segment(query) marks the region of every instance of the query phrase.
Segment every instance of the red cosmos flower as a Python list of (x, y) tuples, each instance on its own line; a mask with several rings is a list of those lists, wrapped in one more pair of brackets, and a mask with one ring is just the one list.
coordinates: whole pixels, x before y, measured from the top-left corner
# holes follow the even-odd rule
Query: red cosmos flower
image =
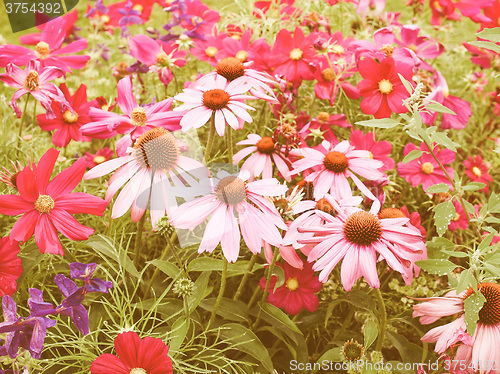
[(464, 160), (464, 165), (466, 168), (465, 173), (472, 181), (487, 184), (481, 191), (488, 193), (489, 189), (489, 183), (487, 182), (492, 182), (492, 176), (488, 174), (488, 167), (483, 161), (482, 156), (478, 155), (474, 158), (473, 156), (469, 156), (467, 160)]
[(220, 59), (226, 57), (226, 53), (224, 50), (224, 46), (223, 41), (228, 37), (226, 33), (222, 33), (216, 36), (207, 36), (205, 41), (197, 40), (195, 43), (194, 47), (190, 49), (190, 53), (194, 56), (199, 60), (208, 62), (215, 67)]
[(99, 103), (95, 100), (87, 102), (86, 86), (82, 84), (72, 96), (64, 82), (59, 87), (66, 99), (73, 109), (74, 113), (68, 110), (62, 110), (61, 104), (56, 101), (52, 101), (51, 108), (55, 115), (55, 119), (48, 119), (46, 114), (41, 114), (37, 116), (38, 123), (43, 131), (51, 131), (55, 130), (52, 137), (53, 144), (59, 147), (66, 147), (72, 139), (76, 141), (91, 141), (91, 137), (83, 136), (80, 131), (80, 127), (85, 124), (91, 122), (89, 112), (91, 107), (99, 108)]
[[(124, 15), (120, 13), (120, 9), (124, 9), (129, 0), (119, 2), (108, 5), (107, 8), (109, 9), (107, 14), (100, 13), (99, 11), (96, 12), (90, 17), (95, 18), (99, 18), (104, 24), (104, 28), (118, 28), (122, 26), (119, 23), (120, 20)], [(154, 4), (159, 1), (149, 0), (131, 0), (132, 5), (132, 9), (141, 13), (138, 16), (142, 21), (144, 23), (149, 20)], [(88, 5), (88, 9), (91, 9), (90, 5)]]
[(0, 296), (11, 295), (17, 290), (16, 280), (20, 277), (23, 271), (21, 259), (17, 256), (19, 252), (19, 245), (17, 241), (12, 241), (9, 237), (0, 238)]
[(452, 202), (455, 208), (456, 213), (454, 218), (452, 218), (448, 227), (450, 231), (455, 231), (460, 228), (464, 230), (468, 228), (468, 226), (469, 220), (468, 215), (464, 210), (461, 204), (455, 200), (452, 201)]
[(281, 75), (287, 80), (296, 83), (300, 83), (302, 79), (309, 80), (313, 80), (315, 68), (313, 64), (317, 53), (312, 47), (316, 36), (314, 32), (305, 37), (301, 28), (297, 27), (292, 35), (289, 30), (283, 29), (277, 34), (270, 61), (271, 65), (275, 67), (274, 72), (275, 75)]
[(91, 374), (173, 374), (172, 361), (168, 355), (169, 347), (159, 338), (146, 337), (142, 340), (135, 331), (122, 332), (117, 336), (114, 342), (116, 352), (118, 356), (110, 354), (102, 354), (93, 361), (90, 370)]
[(42, 157), (37, 166), (34, 162), (31, 167), (26, 167), (17, 175), (16, 184), (20, 195), (6, 195), (0, 196), (0, 213), (11, 216), (23, 214), (14, 225), (10, 234), (11, 238), (17, 241), (26, 241), (34, 234), (36, 243), (42, 253), (64, 254), (63, 248), (57, 236), (57, 230), (71, 240), (86, 240), (95, 231), (91, 228), (81, 225), (73, 218), (71, 214), (84, 213), (102, 216), (106, 205), (103, 199), (86, 193), (77, 192), (71, 193), (81, 180), (86, 169), (86, 161), (82, 158), (56, 176), (53, 180), (49, 182), (53, 169), (59, 153), (56, 149), (50, 149)]
[(374, 132), (370, 132), (365, 134), (360, 130), (354, 130), (351, 134), (350, 143), (360, 150), (366, 150), (370, 152), (370, 158), (372, 158), (380, 161), (384, 164), (382, 168), (379, 169), (382, 171), (389, 170), (394, 168), (395, 164), (394, 160), (390, 156), (392, 146), (389, 142), (385, 141), (381, 141), (377, 142)]
[(409, 94), (400, 79), (398, 73), (402, 75), (408, 81), (412, 81), (412, 66), (401, 63), (396, 63), (392, 57), (388, 57), (379, 64), (372, 58), (366, 58), (358, 63), (359, 71), (364, 80), (360, 81), (357, 86), (363, 98), (360, 105), (362, 110), (365, 114), (373, 114), (375, 118), (387, 118), (393, 113), (404, 113), (408, 110), (403, 104), (404, 99), (408, 98)]
[[(269, 303), (279, 308), (283, 308), (288, 314), (295, 315), (300, 313), (304, 308), (310, 312), (316, 311), (319, 305), (318, 297), (314, 294), (321, 290), (322, 284), (312, 270), (312, 263), (305, 262), (302, 269), (294, 268), (285, 261), (284, 265), (277, 263), (276, 265), (284, 269), (285, 277), (285, 284), (273, 291), (277, 280), (277, 276), (272, 275), (268, 291), (270, 293), (267, 299)], [(266, 283), (266, 279), (264, 276), (260, 281), (260, 286), (264, 291)]]
[(102, 163), (111, 159), (114, 153), (115, 152), (107, 147), (104, 148), (100, 149), (99, 150), (96, 154), (92, 154), (88, 152), (85, 152), (85, 159), (87, 162), (87, 168), (90, 169)]
[[(74, 25), (78, 18), (78, 12), (76, 8), (74, 11), (68, 13), (62, 17), (66, 22), (64, 26), (62, 34), (64, 35), (64, 41), (71, 35), (75, 32)], [(39, 43), (42, 39), (42, 33), (44, 29), (48, 23), (43, 23), (36, 26), (41, 32), (33, 33), (25, 35), (19, 37), (21, 44), (30, 45), (35, 45)], [(38, 20), (35, 21), (38, 23)]]
[[(317, 62), (317, 69), (315, 73), (315, 78), (317, 82), (314, 90), (317, 97), (321, 99), (329, 99), (330, 105), (334, 105), (339, 88), (343, 90), (348, 98), (356, 100), (360, 95), (358, 89), (344, 79), (352, 75), (356, 72), (352, 70), (348, 70), (347, 62), (344, 60), (339, 60), (335, 61), (330, 65), (325, 56), (321, 56)], [(338, 47), (342, 48), (339, 44)]]
[(426, 230), (421, 224), (421, 218), (419, 213), (417, 212), (412, 212), (411, 215), (406, 207), (407, 206), (402, 206), (400, 209), (407, 218), (410, 218), (410, 224), (419, 229), (424, 240), (425, 241), (427, 234)]

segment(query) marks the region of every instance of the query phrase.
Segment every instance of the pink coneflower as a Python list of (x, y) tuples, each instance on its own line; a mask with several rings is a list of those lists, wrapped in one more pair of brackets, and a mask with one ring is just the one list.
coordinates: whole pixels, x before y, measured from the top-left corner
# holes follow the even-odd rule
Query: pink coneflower
[[(452, 186), (452, 184), (445, 175), (444, 171), (440, 168), (438, 164), (432, 156), (424, 142), (421, 142), (420, 149), (423, 153), (420, 157), (405, 164), (401, 162), (398, 163), (397, 170), (398, 174), (415, 187), (421, 184), (425, 192), (430, 186), (437, 184), (444, 183)], [(436, 144), (433, 151), (436, 155), (436, 156), (443, 165), (452, 179), (454, 174), (454, 173), (452, 168), (444, 165), (455, 162), (455, 153), (448, 149), (440, 150)], [(412, 151), (418, 149), (416, 145), (412, 143), (410, 143), (405, 146), (404, 151), (405, 156)]]
[(468, 227), (469, 220), (468, 215), (464, 210), (462, 206), (458, 201), (454, 200), (452, 202), (454, 206), (456, 211), (455, 215), (451, 220), (449, 225), (448, 228), (450, 231), (455, 231), (458, 229), (466, 230)]
[(73, 110), (73, 113), (69, 110), (63, 110), (61, 104), (53, 100), (51, 108), (56, 117), (52, 119), (47, 118), (47, 114), (41, 114), (37, 116), (37, 120), (40, 127), (45, 131), (55, 131), (52, 136), (52, 140), (53, 144), (59, 147), (66, 147), (71, 140), (80, 141), (91, 141), (91, 138), (82, 135), (80, 131), (80, 127), (85, 124), (90, 122), (89, 112), (90, 108), (99, 106), (95, 99), (91, 101), (87, 102), (86, 86), (82, 84), (72, 96), (64, 83), (59, 86), (61, 91)]
[(85, 152), (85, 159), (87, 162), (87, 168), (90, 169), (104, 162), (109, 160), (113, 157), (114, 151), (107, 147), (106, 147), (99, 149), (97, 153), (93, 154), (89, 153), (90, 152)]
[(42, 68), (39, 61), (31, 60), (24, 70), (13, 64), (8, 64), (6, 68), (6, 74), (0, 74), (0, 80), (9, 85), (18, 89), (12, 97), (11, 106), (14, 110), (18, 118), (23, 114), (17, 105), (17, 101), (25, 94), (31, 94), (34, 98), (40, 102), (47, 112), (47, 118), (55, 118), (55, 114), (51, 107), (52, 100), (57, 101), (67, 108), (70, 107), (61, 91), (53, 84), (48, 81), (61, 77), (65, 74), (61, 69), (53, 67), (46, 68)]
[(351, 133), (350, 140), (350, 144), (354, 146), (357, 150), (365, 150), (369, 152), (369, 157), (380, 161), (383, 163), (383, 167), (379, 170), (384, 171), (389, 170), (394, 168), (395, 164), (394, 160), (390, 156), (392, 148), (392, 144), (386, 141), (376, 141), (375, 132), (370, 132), (365, 134), (360, 130), (355, 130)]
[(229, 262), (236, 262), (240, 249), (240, 230), (244, 240), (250, 251), (255, 254), (260, 253), (263, 241), (275, 246), (279, 246), (282, 239), (279, 229), (287, 230), (279, 213), (271, 202), (263, 196), (280, 196), (288, 189), (285, 185), (280, 185), (275, 178), (265, 179), (248, 183), (245, 182), (251, 174), (247, 171), (243, 171), (237, 176), (230, 175), (226, 172), (219, 172), (212, 189), (212, 193), (183, 204), (173, 212), (170, 221), (173, 227), (192, 230), (210, 217), (198, 250), (199, 254), (205, 251), (212, 252), (220, 242), (223, 253)]
[(347, 196), (351, 195), (351, 188), (348, 182), (349, 177), (361, 191), (365, 195), (373, 200), (377, 200), (358, 178), (356, 174), (369, 180), (385, 179), (385, 174), (379, 170), (383, 166), (383, 162), (370, 158), (369, 151), (357, 150), (346, 140), (334, 146), (325, 140), (318, 149), (306, 148), (299, 149), (300, 153), (303, 157), (292, 164), (294, 168), (290, 174), (296, 174), (311, 168), (315, 170), (304, 179), (307, 181), (312, 181), (314, 185), (314, 198), (318, 199), (324, 196), (328, 191), (335, 196)]
[(480, 155), (475, 156), (477, 157), (470, 156), (463, 162), (465, 167), (465, 173), (472, 181), (487, 184), (481, 191), (488, 193), (489, 189), (489, 182), (493, 182), (492, 176), (488, 172), (488, 167)]
[(287, 162), (277, 150), (276, 145), (271, 137), (262, 137), (256, 134), (249, 134), (246, 140), (241, 141), (235, 144), (238, 145), (249, 145), (251, 146), (241, 150), (233, 156), (233, 160), (234, 164), (238, 164), (241, 160), (250, 154), (252, 155), (243, 163), (241, 168), (250, 172), (253, 178), (260, 176), (262, 174), (263, 178), (273, 178), (273, 161), (281, 175), (289, 182), (290, 178), (288, 175), (289, 169)]
[(185, 183), (193, 180), (190, 174), (200, 178), (209, 176), (206, 168), (199, 162), (181, 155), (178, 141), (169, 131), (162, 128), (154, 128), (145, 132), (136, 141), (133, 147), (127, 150), (128, 155), (104, 162), (93, 168), (85, 174), (85, 180), (103, 176), (119, 168), (109, 180), (105, 199), (106, 203), (110, 202), (114, 195), (123, 187), (116, 200), (113, 207), (111, 218), (115, 219), (122, 216), (131, 208), (131, 217), (134, 222), (138, 222), (145, 212), (150, 203), (151, 224), (156, 228), (157, 221), (166, 214), (170, 215), (170, 209), (177, 206), (176, 197), (171, 187), (179, 187), (189, 191)]
[(16, 280), (22, 275), (23, 271), (21, 258), (18, 257), (19, 249), (19, 244), (9, 237), (0, 238), (0, 297), (7, 295), (11, 295), (18, 290)]
[(396, 63), (392, 57), (388, 57), (379, 64), (373, 58), (366, 58), (358, 63), (359, 72), (364, 79), (358, 83), (358, 88), (362, 97), (361, 106), (362, 111), (366, 114), (373, 114), (375, 118), (387, 118), (393, 113), (403, 113), (407, 112), (407, 108), (403, 105), (403, 101), (410, 96), (398, 75), (399, 73), (407, 80), (411, 82), (413, 74), (411, 65), (400, 63)]
[(10, 236), (13, 240), (26, 242), (34, 233), (36, 244), (42, 253), (51, 253), (64, 255), (63, 248), (57, 236), (57, 231), (72, 240), (86, 240), (93, 233), (94, 229), (81, 225), (73, 218), (72, 214), (84, 213), (102, 216), (106, 205), (103, 200), (95, 196), (82, 192), (70, 193), (81, 181), (86, 168), (86, 163), (84, 159), (80, 159), (71, 166), (57, 175), (53, 180), (49, 182), (53, 169), (59, 153), (56, 149), (50, 149), (42, 157), (37, 165), (33, 164), (19, 173), (16, 183), (20, 195), (6, 195), (0, 196), (0, 213), (12, 216), (23, 214), (13, 226)]
[(286, 80), (298, 83), (304, 80), (313, 80), (315, 68), (313, 64), (317, 53), (313, 46), (315, 37), (315, 33), (309, 34), (306, 38), (301, 28), (297, 27), (293, 34), (289, 31), (285, 29), (280, 30), (275, 41), (270, 62), (275, 68), (273, 74), (278, 75), (282, 75)]
[(479, 319), (474, 333), (470, 339), (457, 339), (459, 334), (467, 331), (464, 314), (464, 301), (475, 292), (471, 288), (457, 295), (455, 290), (450, 291), (443, 297), (434, 297), (422, 299), (423, 303), (413, 306), (413, 317), (420, 317), (420, 324), (431, 324), (443, 317), (458, 314), (458, 318), (447, 324), (433, 328), (424, 335), (421, 340), (428, 343), (436, 343), (435, 352), (441, 354), (453, 346), (455, 352), (453, 359), (469, 368), (474, 368), (482, 373), (491, 374), (498, 373), (498, 366), (494, 368), (492, 363), (500, 361), (500, 285), (487, 282), (478, 284), (479, 292), (487, 299), (479, 312)]
[(173, 131), (180, 129), (179, 123), (182, 113), (170, 111), (173, 99), (169, 98), (147, 107), (139, 106), (133, 93), (131, 78), (127, 77), (118, 82), (117, 88), (118, 92), (117, 102), (124, 115), (120, 115), (109, 111), (95, 108), (90, 108), (90, 116), (93, 121), (81, 127), (82, 134), (89, 136), (93, 138), (104, 139), (110, 138), (118, 134), (130, 134), (133, 140), (138, 138), (147, 131), (157, 127), (165, 128), (166, 130)]
[(67, 22), (64, 17), (59, 17), (45, 24), (42, 34), (41, 39), (36, 45), (35, 51), (28, 48), (16, 45), (3, 45), (0, 49), (0, 66), (4, 67), (11, 63), (18, 66), (23, 66), (27, 64), (32, 60), (39, 61), (42, 67), (54, 66), (59, 68), (65, 72), (71, 72), (71, 69), (82, 69), (91, 56), (85, 55), (73, 55), (87, 48), (87, 43), (86, 39), (80, 39), (62, 47), (63, 42), (66, 36), (65, 29)]
[(406, 283), (410, 285), (413, 275), (411, 269), (416, 258), (421, 259), (425, 249), (419, 230), (411, 226), (406, 226), (409, 220), (408, 218), (388, 218), (380, 219), (376, 216), (378, 209), (372, 209), (370, 213), (362, 210), (348, 212), (341, 209), (334, 201), (333, 206), (337, 213), (335, 217), (328, 214), (321, 214), (326, 223), (317, 227), (300, 227), (298, 232), (313, 233), (314, 237), (299, 240), (299, 243), (307, 244), (311, 243), (316, 244), (313, 250), (308, 255), (308, 262), (316, 261), (313, 266), (313, 270), (321, 270), (319, 280), (325, 282), (336, 265), (343, 259), (341, 270), (341, 279), (346, 292), (352, 288), (357, 279), (363, 276), (372, 288), (380, 288), (380, 283), (377, 272), (377, 260), (385, 259), (390, 268), (401, 273)]
[(242, 102), (244, 100), (254, 98), (245, 94), (251, 87), (243, 77), (229, 82), (222, 75), (218, 75), (211, 79), (206, 79), (199, 85), (193, 84), (194, 88), (187, 88), (181, 93), (175, 96), (174, 99), (185, 103), (173, 110), (178, 111), (182, 111), (187, 110), (180, 122), (183, 132), (193, 128), (198, 128), (204, 125), (214, 116), (216, 132), (221, 136), (224, 136), (226, 123), (234, 129), (242, 129), (245, 122), (253, 123), (253, 120), (247, 110), (256, 110)]
[(109, 353), (102, 354), (93, 361), (90, 370), (91, 374), (173, 374), (172, 362), (168, 354), (169, 348), (160, 338), (146, 337), (141, 339), (137, 333), (132, 331), (126, 331), (117, 336), (114, 343), (117, 356)]
[[(285, 280), (285, 284), (275, 289), (277, 277), (273, 275), (270, 282), (268, 292), (267, 302), (279, 308), (283, 308), (287, 314), (296, 315), (305, 309), (312, 313), (317, 310), (319, 303), (318, 297), (314, 294), (321, 290), (322, 284), (314, 274), (314, 270), (312, 270), (312, 264), (306, 262), (301, 269), (295, 268), (286, 263), (282, 264), (278, 263), (275, 265), (284, 269)], [(259, 284), (262, 290), (265, 290), (266, 282), (266, 278), (262, 277)]]

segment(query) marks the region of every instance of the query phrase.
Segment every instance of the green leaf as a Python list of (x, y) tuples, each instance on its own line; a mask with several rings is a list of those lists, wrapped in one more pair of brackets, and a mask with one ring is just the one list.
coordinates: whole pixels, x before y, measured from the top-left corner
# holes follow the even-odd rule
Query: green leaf
[(433, 134), (432, 133), (431, 139), (438, 144), (447, 148), (453, 151), (453, 152), (457, 152), (457, 147), (460, 147), (460, 144), (454, 142), (443, 132), (437, 132)]
[(416, 359), (420, 359), (422, 356), (422, 348), (415, 344), (410, 342), (403, 336), (394, 332), (390, 331), (386, 331), (386, 335), (392, 343), (394, 347), (398, 350), (401, 356), (403, 362), (415, 362)]
[(406, 155), (402, 161), (403, 164), (405, 164), (414, 160), (420, 157), (424, 152), (416, 149), (414, 150), (413, 150)]
[(363, 331), (364, 335), (364, 344), (365, 350), (368, 350), (369, 348), (373, 343), (376, 339), (378, 335), (378, 327), (377, 323), (372, 320), (368, 320), (365, 326)]
[(488, 211), (492, 213), (500, 213), (500, 194), (495, 194), (497, 193), (492, 192), (488, 201)]
[(154, 260), (148, 262), (156, 267), (161, 271), (168, 276), (173, 279), (176, 279), (181, 273), (180, 269), (174, 264), (170, 262), (162, 260)]
[(433, 185), (429, 187), (426, 191), (428, 193), (441, 193), (446, 192), (450, 190), (450, 186), (448, 184), (444, 183), (438, 183), (440, 184)]
[(425, 271), (431, 274), (434, 274), (442, 276), (450, 273), (458, 266), (448, 260), (444, 259), (428, 259), (426, 260), (422, 260), (416, 261), (416, 265), (423, 269)]
[[(316, 362), (316, 363), (321, 365), (324, 361), (333, 362), (337, 362), (341, 361), (341, 347), (336, 347), (330, 349), (323, 354)], [(312, 374), (316, 374), (320, 369), (315, 369), (310, 373)], [(317, 366), (319, 365), (314, 365), (313, 368)]]
[(396, 120), (388, 118), (382, 118), (380, 119), (376, 119), (361, 121), (356, 122), (355, 124), (363, 126), (389, 129), (397, 126), (401, 123), (397, 120)]
[(465, 186), (463, 186), (463, 190), (474, 191), (483, 189), (486, 185), (487, 184), (476, 182), (472, 182)]
[(500, 219), (495, 217), (487, 217), (485, 220), (485, 222), (489, 223), (496, 224), (500, 223)]
[(483, 239), (477, 248), (477, 251), (482, 251), (488, 247), (489, 247), (494, 237), (494, 233), (490, 233)]
[(456, 293), (459, 294), (472, 286), (476, 288), (477, 288), (477, 282), (473, 275), (471, 273), (470, 269), (466, 269), (460, 273), (458, 284), (456, 289)]
[(472, 215), (475, 216), (475, 209), (474, 205), (472, 205), (469, 201), (465, 200), (463, 200), (465, 207), (467, 212)]
[(500, 27), (496, 27), (494, 28), (487, 28), (483, 29), (480, 33), (475, 34), (482, 39), (484, 39), (493, 42), (500, 42)]
[(262, 303), (259, 302), (259, 305), (263, 311), (275, 321), (283, 325), (290, 330), (301, 335), (303, 334), (298, 328), (294, 322), (281, 310), (275, 306), (266, 302)]
[[(178, 351), (187, 334), (189, 327), (189, 318), (188, 320), (184, 314), (178, 318), (173, 324), (170, 337), (169, 346), (170, 351), (174, 352)], [(175, 353), (174, 356), (175, 358)]]
[(471, 295), (464, 300), (465, 320), (467, 331), (472, 337), (477, 326), (477, 322), (479, 319), (479, 313), (485, 301), (485, 297), (483, 296), (481, 292), (476, 291)]
[(500, 268), (496, 266), (490, 264), (486, 262), (484, 262), (483, 265), (493, 276), (498, 277), (500, 278)]
[(264, 367), (268, 373), (273, 373), (274, 369), (272, 362), (267, 349), (253, 332), (240, 324), (234, 323), (230, 323), (224, 325), (219, 328), (220, 334), (225, 338), (229, 339), (237, 345), (238, 350), (246, 353), (258, 360)]
[[(202, 256), (194, 259), (189, 263), (187, 270), (188, 272), (205, 271), (222, 271), (223, 267), (223, 260), (210, 257), (206, 256)], [(248, 261), (239, 261), (236, 263), (228, 263), (228, 276), (230, 277), (245, 274), (247, 271)], [(256, 264), (254, 266), (254, 270), (263, 266)]]
[(285, 275), (283, 267), (275, 266), (273, 270), (273, 276), (276, 276), (277, 278), (277, 282), (276, 280), (273, 292), (275, 292), (277, 288), (281, 287), (285, 282)]
[(432, 210), (435, 212), (435, 224), (438, 235), (441, 236), (446, 232), (451, 221), (456, 215), (456, 211), (452, 201), (446, 201), (439, 204)]
[(495, 52), (500, 53), (500, 46), (494, 43), (486, 41), (470, 41), (469, 44), (477, 47), (484, 48), (491, 50)]
[(454, 243), (447, 239), (442, 237), (433, 237), (431, 241), (427, 241), (426, 245), (428, 253), (428, 257), (433, 258), (445, 258), (443, 255), (444, 251), (450, 252), (454, 252), (456, 247), (455, 243)]
[(115, 242), (110, 238), (106, 236), (98, 234), (99, 235), (94, 235), (85, 243), (102, 254), (112, 259), (124, 269), (131, 275), (139, 279), (140, 275), (135, 266), (128, 256), (124, 250), (119, 247), (117, 247)]
[(449, 114), (456, 115), (456, 113), (450, 109), (439, 103), (435, 101), (432, 101), (432, 102), (426, 105), (425, 104), (425, 109), (430, 111)]
[(188, 297), (188, 302), (190, 313), (193, 312), (203, 299), (212, 291), (213, 287), (211, 285), (209, 288), (208, 284), (211, 272), (209, 271), (204, 271), (198, 278), (195, 282), (194, 289), (194, 293)]
[[(246, 304), (238, 300), (234, 300), (227, 298), (222, 297), (221, 301), (217, 310), (216, 314), (226, 319), (237, 322), (244, 323), (250, 320), (248, 310)], [(201, 301), (200, 306), (204, 309), (212, 312), (217, 298), (210, 298)]]
[(412, 92), (413, 94), (414, 88), (411, 82), (405, 79), (405, 77), (399, 73), (398, 74), (398, 75), (401, 81), (406, 89), (411, 96)]

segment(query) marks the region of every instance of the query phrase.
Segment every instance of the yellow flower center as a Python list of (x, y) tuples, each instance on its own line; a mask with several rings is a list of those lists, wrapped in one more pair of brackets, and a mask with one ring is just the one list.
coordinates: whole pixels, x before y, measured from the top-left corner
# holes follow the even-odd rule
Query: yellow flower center
[(132, 368), (129, 374), (147, 374), (147, 371), (145, 369), (141, 368)]
[(297, 278), (293, 277), (294, 278), (289, 278), (286, 282), (286, 287), (291, 291), (293, 291), (299, 288), (299, 284)]
[(101, 19), (103, 22), (104, 23), (108, 23), (110, 21), (110, 17), (107, 15), (103, 15), (102, 14)]
[(47, 195), (39, 195), (39, 196), (34, 205), (35, 209), (39, 211), (41, 213), (48, 213), (54, 208), (55, 204), (54, 200), (49, 196)]
[(75, 113), (71, 113), (71, 111), (67, 110), (66, 110), (63, 115), (63, 118), (66, 123), (71, 124), (76, 123), (78, 119), (78, 115), (75, 111)]
[(216, 47), (210, 46), (205, 51), (206, 55), (210, 57), (216, 57), (214, 56), (218, 53), (218, 49)]
[(330, 117), (330, 115), (326, 112), (320, 112), (317, 117), (318, 121), (324, 123), (328, 121)]
[(158, 54), (157, 53), (156, 59), (157, 63), (161, 65), (165, 64), (168, 60), (168, 55), (163, 51)]
[(141, 4), (138, 4), (134, 5), (132, 9), (138, 11), (140, 11), (142, 14), (143, 9), (144, 9), (142, 5)]
[(482, 175), (482, 174), (481, 170), (477, 167), (476, 166), (472, 168), (472, 172), (478, 177), (481, 177)]
[(297, 48), (296, 48), (292, 50), (289, 55), (291, 59), (296, 61), (301, 59), (303, 55), (303, 51), (301, 49)]
[(335, 79), (335, 75), (334, 71), (330, 68), (326, 68), (326, 69), (322, 71), (322, 76), (325, 80), (330, 82), (331, 81)]
[(385, 53), (386, 57), (391, 57), (394, 51), (394, 47), (391, 45), (386, 45), (388, 44), (382, 46), (381, 51)]
[(338, 54), (339, 55), (344, 53), (345, 51), (345, 49), (341, 46), (342, 45), (336, 44), (332, 46), (331, 50), (334, 54)]
[(417, 51), (417, 46), (414, 44), (412, 44), (407, 47), (408, 48), (414, 52), (416, 53)]
[(372, 153), (373, 152), (368, 151), (367, 150), (368, 154), (367, 158), (370, 159), (374, 159), (374, 157)]
[(107, 160), (106, 159), (104, 156), (98, 156), (94, 157), (93, 162), (96, 164), (100, 164)]
[(42, 59), (46, 57), (50, 54), (50, 50), (49, 46), (46, 42), (40, 41), (36, 46), (36, 52), (39, 58)]
[(24, 86), (27, 90), (31, 91), (36, 90), (39, 86), (39, 75), (37, 71), (31, 70), (27, 75), (26, 80), (25, 78)]
[(393, 85), (390, 81), (386, 79), (382, 79), (378, 84), (378, 90), (383, 94), (389, 94), (393, 89)]
[(426, 162), (424, 163), (423, 163), (421, 168), (423, 173), (428, 175), (432, 173), (434, 171), (434, 167), (430, 162)]
[(135, 126), (142, 126), (146, 123), (147, 119), (146, 112), (144, 108), (140, 107), (137, 107), (132, 111), (131, 116), (132, 121)]
[(245, 62), (247, 60), (248, 54), (246, 51), (242, 50), (240, 51), (238, 51), (235, 57), (241, 61), (241, 62)]
[(458, 213), (457, 212), (455, 216), (455, 217), (451, 220), (456, 222), (459, 221), (460, 217), (460, 214)]

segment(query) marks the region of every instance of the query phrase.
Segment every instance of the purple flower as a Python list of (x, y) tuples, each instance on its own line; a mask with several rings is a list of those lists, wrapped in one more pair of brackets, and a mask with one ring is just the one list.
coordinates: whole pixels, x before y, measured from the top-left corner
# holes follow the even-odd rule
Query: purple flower
[(89, 332), (89, 320), (88, 313), (84, 306), (80, 304), (84, 301), (84, 296), (86, 292), (85, 287), (78, 288), (75, 282), (61, 274), (58, 274), (55, 278), (55, 282), (63, 294), (66, 298), (56, 309), (57, 312), (62, 315), (70, 316), (73, 322), (77, 328), (82, 334), (87, 335)]
[(85, 282), (84, 288), (86, 289), (84, 293), (91, 292), (100, 292), (107, 293), (112, 286), (112, 282), (102, 280), (98, 278), (93, 278), (93, 274), (96, 268), (97, 264), (93, 263), (88, 264), (78, 263), (70, 263), (70, 277), (73, 279), (77, 279), (81, 280)]
[(131, 24), (142, 24), (142, 19), (138, 16), (142, 13), (140, 11), (132, 9), (132, 2), (128, 1), (124, 8), (122, 8), (118, 9), (118, 12), (124, 16), (119, 20), (119, 26), (123, 26)]

